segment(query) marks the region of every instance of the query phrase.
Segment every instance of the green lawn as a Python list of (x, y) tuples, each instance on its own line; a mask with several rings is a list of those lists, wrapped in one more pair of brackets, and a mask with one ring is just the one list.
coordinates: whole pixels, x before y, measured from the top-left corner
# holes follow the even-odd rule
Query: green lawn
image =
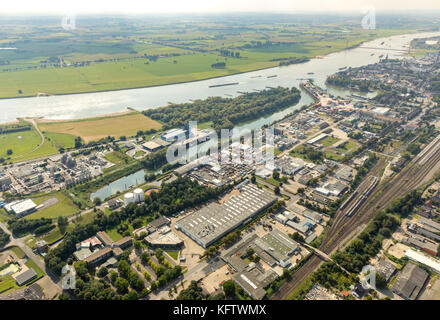
[(139, 157), (145, 155), (145, 152), (139, 150), (139, 152), (138, 150), (135, 154), (135, 157)]
[(65, 217), (71, 216), (81, 210), (73, 203), (71, 199), (61, 192), (57, 192), (55, 193), (42, 196), (33, 197), (32, 200), (38, 205), (42, 204), (44, 201), (55, 197), (59, 202), (47, 208), (38, 211), (26, 217), (26, 219), (49, 218), (55, 219), (61, 216), (67, 216)]
[(338, 146), (337, 149), (343, 152), (346, 152), (353, 151), (359, 147), (358, 143), (350, 140), (346, 142), (348, 143), (343, 143)]
[(114, 229), (110, 229), (106, 230), (106, 232), (110, 237), (113, 241), (117, 241), (123, 238), (123, 236), (117, 232), (117, 228), (112, 228)]
[(77, 218), (73, 219), (63, 232), (59, 228), (58, 226), (50, 231), (50, 232), (36, 238), (31, 238), (27, 243), (31, 248), (35, 248), (36, 241), (41, 240), (45, 240), (49, 245), (59, 240), (63, 237), (66, 232), (70, 232), (74, 230), (75, 224), (85, 225), (93, 221), (94, 216), (94, 212), (92, 211)]
[(327, 147), (331, 146), (340, 140), (341, 139), (335, 138), (337, 137), (328, 136), (325, 138), (318, 142)]
[(10, 250), (16, 254), (17, 258), (22, 259), (25, 255), (24, 251), (19, 247), (17, 246), (15, 246), (10, 249)]
[(326, 152), (325, 155), (326, 158), (332, 160), (337, 161), (341, 161), (344, 157), (341, 155), (339, 155), (335, 153), (330, 152)]
[(46, 133), (43, 133), (46, 137), (48, 139), (53, 143), (56, 148), (65, 148), (65, 149), (69, 148), (73, 148), (75, 145), (75, 139), (76, 137), (74, 135), (58, 133), (48, 132), (44, 132)]
[(12, 289), (17, 289), (19, 288), (15, 280), (11, 277), (13, 276), (10, 275), (0, 278), (0, 294), (5, 293), (10, 293), (8, 292)]
[[(0, 134), (0, 156), (6, 159), (9, 157), (14, 158), (27, 153), (31, 151), (41, 143), (41, 138), (36, 130), (27, 130), (29, 131), (24, 131), (5, 134)], [(13, 151), (12, 155), (8, 156), (7, 152), (9, 149)]]
[(280, 182), (276, 180), (272, 177), (270, 177), (264, 180), (265, 181), (270, 184), (276, 187), (278, 186), (278, 188), (281, 184)]
[(11, 219), (15, 217), (14, 216), (7, 213), (4, 208), (1, 208), (0, 211), (0, 222), (6, 222)]
[(173, 258), (173, 259), (177, 261), (178, 259), (179, 251), (166, 251), (169, 256)]
[(37, 274), (37, 277), (31, 282), (35, 282), (36, 281), (45, 275), (45, 272), (38, 267), (38, 266), (33, 260), (29, 259), (28, 260), (25, 264), (28, 268), (32, 268)]
[[(59, 148), (63, 147), (66, 148), (70, 148), (74, 146), (74, 136), (66, 134), (46, 133), (46, 141), (38, 149), (33, 150), (41, 144), (41, 137), (33, 127), (32, 130), (18, 132), (5, 134), (0, 134), (0, 158), (4, 158), (8, 162), (20, 162), (30, 160), (59, 153)], [(7, 150), (12, 150), (12, 155), (7, 155)]]
[(114, 164), (119, 164), (125, 161), (125, 160), (129, 161), (131, 159), (127, 155), (119, 151), (112, 151), (114, 152), (107, 153), (105, 156), (106, 160)]

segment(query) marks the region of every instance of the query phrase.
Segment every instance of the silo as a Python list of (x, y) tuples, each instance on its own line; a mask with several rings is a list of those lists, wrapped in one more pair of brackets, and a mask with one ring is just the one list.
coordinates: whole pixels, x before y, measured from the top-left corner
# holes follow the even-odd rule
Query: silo
[(139, 203), (144, 201), (144, 194), (142, 189), (138, 188), (134, 190), (134, 198), (136, 203)]
[(124, 202), (125, 206), (126, 206), (131, 203), (134, 203), (135, 201), (135, 199), (133, 193), (129, 192), (131, 193), (126, 193), (124, 197)]

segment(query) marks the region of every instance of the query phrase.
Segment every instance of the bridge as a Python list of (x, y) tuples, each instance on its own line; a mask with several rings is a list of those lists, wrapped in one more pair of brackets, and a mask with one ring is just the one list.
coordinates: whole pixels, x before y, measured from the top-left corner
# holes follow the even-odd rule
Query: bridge
[(301, 243), (305, 246), (310, 249), (316, 254), (322, 258), (327, 261), (329, 261), (335, 264), (340, 268), (346, 273), (349, 275), (351, 274), (351, 273), (341, 266), (330, 257), (330, 256), (316, 248), (309, 245), (305, 243)]

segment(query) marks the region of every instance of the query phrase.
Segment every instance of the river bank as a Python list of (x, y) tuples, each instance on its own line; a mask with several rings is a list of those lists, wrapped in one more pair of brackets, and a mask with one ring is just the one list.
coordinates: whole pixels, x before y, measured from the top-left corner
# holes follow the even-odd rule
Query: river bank
[[(412, 39), (430, 37), (440, 35), (439, 31), (427, 33), (394, 36), (376, 39), (365, 43), (355, 48), (326, 55), (323, 59), (316, 58), (304, 63), (297, 64), (281, 67), (276, 67), (217, 78), (187, 82), (178, 84), (144, 88), (58, 96), (11, 99), (0, 100), (0, 123), (12, 121), (19, 117), (43, 117), (51, 120), (87, 118), (123, 111), (128, 107), (140, 111), (168, 105), (170, 100), (174, 103), (183, 103), (198, 99), (204, 99), (211, 96), (221, 96), (234, 97), (240, 95), (240, 92), (249, 92), (266, 88), (279, 86), (288, 87), (299, 87), (302, 78), (312, 78), (317, 85), (326, 89), (325, 81), (328, 76), (338, 71), (342, 67), (357, 67), (378, 62), (381, 54), (387, 55), (391, 58), (402, 58), (406, 46)], [(303, 95), (297, 107), (311, 103), (310, 97)], [(346, 95), (347, 91), (328, 88), (333, 95)], [(209, 87), (218, 84), (220, 78), (222, 83), (239, 83), (233, 86)], [(262, 122), (256, 121), (255, 125), (262, 125), (273, 122), (277, 115)], [(393, 48), (397, 51), (390, 51), (386, 48)], [(269, 78), (267, 77), (276, 74), (277, 77)], [(382, 49), (381, 42), (386, 42)]]

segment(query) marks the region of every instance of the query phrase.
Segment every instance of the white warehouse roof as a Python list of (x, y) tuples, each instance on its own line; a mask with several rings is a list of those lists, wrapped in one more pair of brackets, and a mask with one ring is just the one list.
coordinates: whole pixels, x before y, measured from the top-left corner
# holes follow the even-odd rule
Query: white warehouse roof
[(416, 251), (412, 249), (408, 249), (405, 254), (408, 258), (412, 260), (420, 263), (427, 266), (437, 273), (440, 273), (440, 261), (436, 259), (432, 258), (431, 258)]

